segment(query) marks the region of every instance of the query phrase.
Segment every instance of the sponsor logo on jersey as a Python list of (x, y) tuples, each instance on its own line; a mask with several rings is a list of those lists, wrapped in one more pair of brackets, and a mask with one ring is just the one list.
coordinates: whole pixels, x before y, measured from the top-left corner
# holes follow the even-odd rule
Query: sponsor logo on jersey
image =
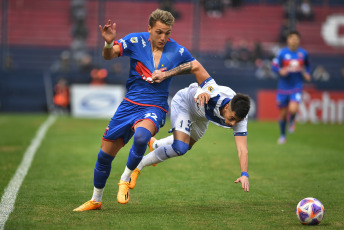
[(285, 57), (285, 59), (291, 59), (291, 55), (290, 54), (286, 54)]
[(123, 49), (126, 49), (127, 48), (127, 44), (126, 44), (125, 40), (122, 39), (118, 40), (122, 43), (123, 47)]
[(179, 51), (182, 57), (184, 50), (184, 48), (180, 48)]
[(143, 49), (146, 45), (146, 43), (142, 37), (141, 36), (142, 42)]
[(208, 90), (210, 92), (214, 91), (214, 89), (211, 85), (210, 87), (209, 85)]
[(130, 39), (131, 43), (137, 43), (138, 41), (137, 37), (133, 37)]

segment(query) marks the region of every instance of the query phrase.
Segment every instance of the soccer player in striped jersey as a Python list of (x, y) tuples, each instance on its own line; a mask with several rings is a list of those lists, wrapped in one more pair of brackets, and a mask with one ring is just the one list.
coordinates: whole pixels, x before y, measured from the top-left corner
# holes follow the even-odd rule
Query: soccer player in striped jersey
[(221, 127), (229, 129), (233, 129), (234, 137), (237, 148), (241, 171), (241, 174), (234, 183), (240, 182), (244, 191), (249, 191), (248, 159), (247, 140), (247, 116), (250, 106), (250, 100), (248, 96), (243, 94), (237, 94), (231, 89), (227, 87), (217, 85), (213, 79), (209, 78), (199, 86), (195, 82), (188, 87), (177, 92), (173, 98), (171, 104), (171, 126), (173, 135), (159, 140), (152, 138), (149, 144), (151, 152), (144, 157), (131, 176), (130, 188), (134, 188), (138, 177), (144, 167), (157, 164), (171, 158), (184, 155), (196, 142), (200, 140), (207, 130), (209, 122)]
[[(112, 162), (121, 148), (134, 136), (133, 144), (130, 150), (126, 166), (124, 171), (118, 184), (119, 186), (117, 197), (118, 202), (124, 204), (129, 201), (129, 182), (132, 171), (137, 167), (145, 152), (147, 144), (152, 136), (154, 136), (164, 124), (166, 119), (166, 114), (169, 108), (167, 102), (169, 91), (169, 87), (171, 80), (170, 76), (191, 73), (195, 75), (198, 85), (210, 77), (210, 76), (200, 63), (192, 57), (188, 50), (170, 38), (174, 19), (171, 13), (158, 9), (153, 11), (149, 18), (148, 32), (134, 33), (128, 35), (121, 39), (115, 41), (116, 35), (116, 25), (109, 20), (105, 26), (99, 26), (100, 31), (105, 43), (103, 54), (104, 59), (109, 60), (122, 56), (130, 56), (130, 73), (126, 84), (127, 90), (127, 94), (114, 115), (105, 131), (96, 163), (94, 171), (94, 186), (93, 195), (91, 199), (73, 211), (97, 210), (101, 208), (103, 191), (111, 170)], [(156, 76), (156, 71), (160, 72), (164, 72), (163, 76), (167, 78), (163, 81)]]
[(302, 100), (303, 80), (311, 81), (310, 72), (310, 66), (308, 54), (305, 50), (299, 47), (300, 43), (300, 35), (298, 31), (290, 31), (287, 36), (287, 47), (281, 49), (277, 56), (273, 61), (273, 70), (279, 74), (279, 79), (276, 98), (278, 107), (280, 111), (279, 123), (280, 131), (280, 136), (277, 143), (282, 144), (286, 143), (286, 127), (288, 122), (287, 117), (289, 111), (289, 132), (293, 133), (295, 129), (295, 117), (299, 107), (299, 104)]

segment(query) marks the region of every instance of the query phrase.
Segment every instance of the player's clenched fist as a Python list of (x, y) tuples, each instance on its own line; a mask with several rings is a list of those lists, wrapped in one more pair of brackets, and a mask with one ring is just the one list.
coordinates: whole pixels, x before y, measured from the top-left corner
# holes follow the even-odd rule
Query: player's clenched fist
[(159, 70), (155, 70), (152, 74), (152, 79), (154, 83), (159, 83), (163, 81), (164, 79), (165, 81), (166, 76), (165, 72), (163, 72)]
[(110, 18), (107, 23), (102, 27), (100, 24), (99, 27), (100, 31), (103, 38), (108, 44), (110, 44), (115, 40), (116, 36), (116, 23), (113, 23), (112, 25)]

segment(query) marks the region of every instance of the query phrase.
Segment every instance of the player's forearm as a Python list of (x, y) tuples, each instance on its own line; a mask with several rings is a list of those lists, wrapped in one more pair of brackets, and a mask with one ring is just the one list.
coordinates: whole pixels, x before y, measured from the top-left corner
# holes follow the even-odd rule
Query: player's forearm
[(242, 150), (239, 152), (238, 153), (240, 164), (241, 172), (248, 172), (248, 151), (246, 150)]
[(171, 70), (167, 71), (164, 72), (165, 76), (164, 78), (166, 79), (173, 76), (185, 74), (194, 74), (196, 78), (196, 81), (200, 84), (208, 78), (210, 77), (210, 76), (204, 68), (199, 62), (195, 60), (195, 61), (184, 63), (176, 67)]
[(192, 62), (186, 62), (188, 63), (184, 63), (168, 71), (165, 71), (165, 79), (166, 79), (173, 76), (185, 74), (190, 74), (192, 69)]
[(196, 81), (197, 81), (199, 85), (204, 82), (204, 81), (210, 77), (210, 76), (203, 66), (197, 61), (192, 61), (194, 62), (193, 67), (191, 71), (191, 73), (195, 75)]
[(238, 156), (240, 164), (241, 172), (248, 172), (248, 156), (247, 141), (247, 137), (245, 136), (235, 136), (236, 146), (237, 146)]
[(112, 60), (114, 58), (118, 57), (119, 53), (118, 50), (117, 52), (115, 47), (113, 47), (107, 48), (106, 45), (103, 49), (103, 50), (102, 54), (104, 59), (107, 60)]

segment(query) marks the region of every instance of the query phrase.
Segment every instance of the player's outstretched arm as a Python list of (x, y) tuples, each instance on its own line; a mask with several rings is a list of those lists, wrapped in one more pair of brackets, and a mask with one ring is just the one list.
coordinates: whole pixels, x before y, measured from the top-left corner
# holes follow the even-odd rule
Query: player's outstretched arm
[(155, 83), (159, 83), (168, 78), (173, 76), (187, 74), (194, 74), (196, 78), (196, 81), (200, 84), (208, 78), (211, 76), (208, 73), (200, 63), (196, 60), (193, 61), (184, 63), (168, 71), (163, 72), (159, 70), (155, 70), (152, 75), (152, 78)]
[(114, 58), (119, 56), (120, 52), (120, 48), (119, 45), (114, 45), (115, 40), (116, 36), (116, 23), (114, 23), (112, 24), (110, 18), (107, 23), (103, 27), (100, 25), (99, 24), (99, 29), (103, 38), (105, 42), (105, 45), (102, 53), (105, 60), (110, 60)]
[(241, 177), (237, 178), (237, 180), (233, 182), (238, 183), (240, 182), (244, 191), (249, 192), (249, 187), (248, 168), (248, 159), (247, 140), (247, 136), (235, 136), (235, 140), (237, 148), (241, 171)]

